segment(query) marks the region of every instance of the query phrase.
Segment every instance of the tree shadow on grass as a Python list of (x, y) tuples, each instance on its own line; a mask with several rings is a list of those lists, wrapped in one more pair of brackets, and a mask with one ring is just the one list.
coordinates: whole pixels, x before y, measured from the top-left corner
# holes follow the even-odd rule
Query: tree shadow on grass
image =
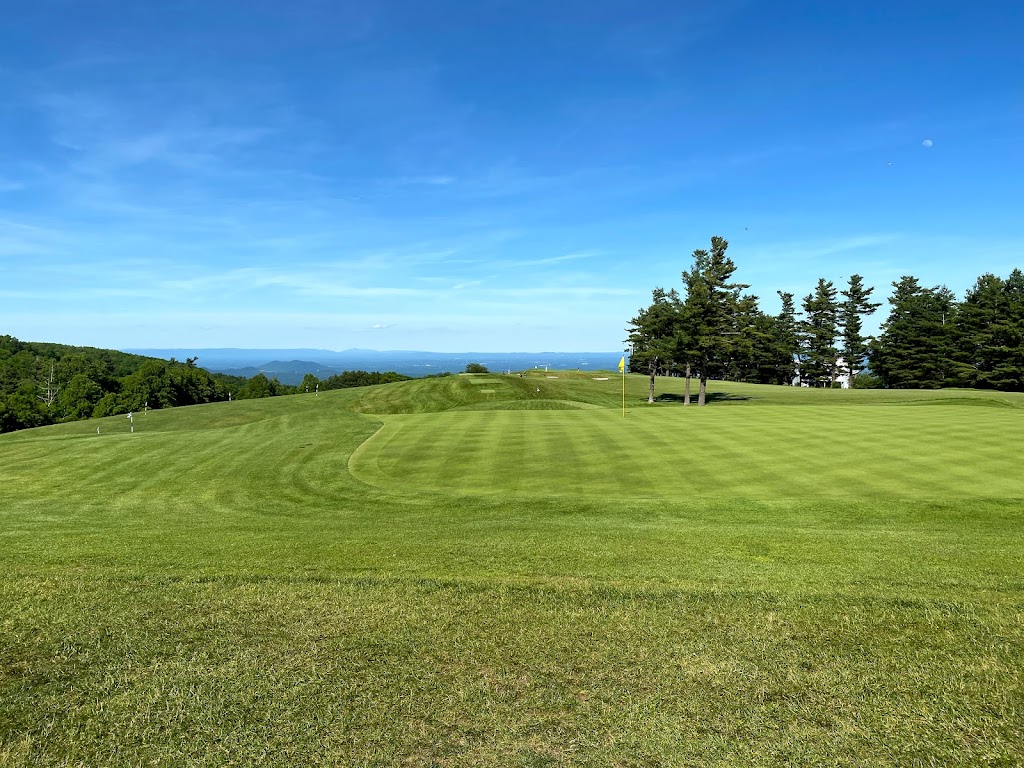
[[(723, 402), (733, 402), (746, 401), (752, 399), (748, 396), (721, 392), (707, 392), (705, 398), (706, 403)], [(664, 393), (655, 397), (655, 402), (678, 403), (683, 403), (685, 398), (684, 394), (672, 393)], [(691, 404), (696, 404), (699, 396), (696, 392), (691, 392)]]

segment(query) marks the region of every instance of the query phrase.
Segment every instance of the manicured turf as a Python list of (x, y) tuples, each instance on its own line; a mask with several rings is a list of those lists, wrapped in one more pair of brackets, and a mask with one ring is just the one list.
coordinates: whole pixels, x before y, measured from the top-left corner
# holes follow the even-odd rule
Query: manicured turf
[(634, 411), (624, 420), (616, 411), (558, 412), (461, 412), (387, 417), (383, 428), (357, 451), (349, 468), (360, 479), (378, 486), (469, 493), (485, 493), (568, 496), (682, 498), (687, 497), (837, 499), (1024, 497), (1024, 411), (954, 407), (838, 409), (818, 405), (797, 409), (686, 409)]
[(123, 417), (0, 436), (0, 765), (608, 765), (1016, 765), (1024, 762), (1024, 546), (1023, 397), (973, 392), (838, 392), (712, 383), (713, 405), (703, 410), (678, 406), (682, 381), (658, 381), (665, 401), (647, 407), (645, 379), (628, 376), (628, 409), (622, 418), (618, 376), (601, 383), (587, 373), (527, 376), (453, 377), (305, 396), (185, 408), (139, 416), (132, 435)]

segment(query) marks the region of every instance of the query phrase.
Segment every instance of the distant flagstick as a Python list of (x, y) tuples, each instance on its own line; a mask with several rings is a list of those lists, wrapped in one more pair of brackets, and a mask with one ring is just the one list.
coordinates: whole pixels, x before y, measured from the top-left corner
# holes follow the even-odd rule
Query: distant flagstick
[(624, 376), (625, 364), (625, 358), (623, 355), (618, 366), (621, 375), (622, 383), (622, 413), (623, 419), (625, 416), (625, 380)]

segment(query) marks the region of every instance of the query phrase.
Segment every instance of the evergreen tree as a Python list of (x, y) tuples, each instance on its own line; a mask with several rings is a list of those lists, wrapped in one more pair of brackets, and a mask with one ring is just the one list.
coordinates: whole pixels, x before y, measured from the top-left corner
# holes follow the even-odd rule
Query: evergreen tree
[(797, 318), (793, 293), (777, 291), (782, 303), (781, 311), (776, 318), (776, 373), (779, 384), (792, 385), (796, 375), (796, 361), (800, 352), (799, 324)]
[(793, 355), (784, 353), (782, 339), (783, 333), (777, 316), (772, 316), (759, 312), (754, 318), (747, 332), (749, 343), (747, 355), (734, 360), (734, 370), (728, 374), (732, 380), (763, 384), (790, 384), (794, 368)]
[(731, 380), (755, 383), (762, 383), (762, 369), (770, 358), (774, 330), (771, 318), (766, 317), (759, 309), (757, 296), (746, 294), (739, 297), (736, 306), (732, 350), (725, 376)]
[(881, 304), (869, 301), (874, 288), (864, 288), (862, 276), (854, 274), (850, 276), (848, 289), (841, 292), (845, 299), (841, 304), (839, 324), (841, 329), (842, 347), (842, 354), (849, 372), (849, 386), (854, 387), (855, 378), (863, 368), (868, 352), (869, 338), (862, 335), (863, 317), (873, 314)]
[(686, 355), (696, 365), (700, 378), (698, 405), (706, 405), (706, 385), (708, 377), (720, 375), (727, 370), (737, 345), (740, 291), (750, 286), (729, 282), (736, 268), (731, 259), (726, 256), (728, 242), (722, 237), (716, 236), (711, 239), (711, 251), (699, 249), (694, 251), (692, 268), (682, 273), (686, 294), (684, 309)]
[(629, 321), (627, 342), (632, 346), (629, 363), (631, 372), (644, 371), (649, 377), (649, 403), (654, 403), (656, 375), (668, 372), (673, 365), (679, 352), (678, 335), (680, 331), (680, 303), (678, 293), (674, 290), (666, 291), (659, 286), (652, 291), (652, 302), (648, 307), (640, 309), (635, 317)]
[(804, 298), (803, 309), (806, 317), (800, 325), (800, 333), (802, 340), (801, 371), (802, 378), (812, 384), (831, 385), (835, 375), (838, 352), (835, 346), (839, 309), (836, 299), (837, 292), (832, 282), (820, 277), (814, 295), (810, 294)]
[(893, 283), (894, 291), (888, 301), (891, 306), (890, 315), (882, 327), (880, 337), (870, 344), (870, 363), (873, 371), (887, 388), (936, 388), (946, 385), (951, 366), (950, 353), (956, 298), (944, 285), (928, 289), (921, 287), (917, 279), (911, 276), (905, 276)]
[(992, 274), (982, 275), (967, 293), (956, 314), (953, 333), (956, 349), (953, 355), (953, 376), (956, 383), (965, 386), (1013, 391), (1024, 391), (1024, 274), (1015, 269), (1006, 281)]

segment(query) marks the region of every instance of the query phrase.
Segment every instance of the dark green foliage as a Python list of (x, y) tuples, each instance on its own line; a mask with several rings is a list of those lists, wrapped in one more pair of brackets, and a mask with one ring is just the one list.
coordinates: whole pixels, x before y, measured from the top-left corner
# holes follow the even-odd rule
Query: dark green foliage
[(51, 422), (51, 420), (36, 396), (34, 387), (29, 383), (21, 386), (15, 391), (4, 398), (5, 401), (0, 409), (4, 431), (41, 426)]
[(742, 296), (737, 304), (736, 325), (732, 355), (726, 377), (731, 380), (749, 383), (791, 385), (795, 375), (799, 343), (792, 293), (780, 293), (783, 303), (782, 311), (776, 316), (766, 315), (758, 309), (756, 296)]
[(167, 369), (168, 382), (170, 386), (174, 405), (179, 406), (224, 400), (226, 396), (224, 392), (218, 388), (217, 384), (210, 373), (196, 365), (197, 358), (189, 358), (183, 365), (172, 360)]
[(58, 396), (58, 408), (66, 420), (77, 420), (87, 418), (91, 416), (97, 404), (103, 396), (103, 388), (85, 373), (77, 373), (71, 377), (67, 384), (63, 387)]
[(725, 254), (729, 244), (724, 238), (716, 236), (711, 239), (711, 251), (699, 249), (694, 251), (692, 268), (682, 273), (686, 296), (683, 306), (683, 347), (687, 360), (692, 361), (700, 377), (699, 405), (705, 405), (706, 382), (709, 377), (721, 377), (728, 371), (734, 356), (744, 342), (737, 338), (744, 334), (739, 328), (740, 308), (740, 292), (749, 285), (729, 282), (736, 268), (734, 262)]
[(257, 399), (308, 391), (366, 386), (407, 380), (411, 377), (392, 372), (347, 371), (321, 382), (312, 374), (307, 374), (299, 388), (288, 386), (261, 373), (250, 379), (218, 373), (213, 374), (197, 366), (197, 357), (185, 361), (165, 360), (94, 348), (24, 342), (9, 336), (0, 336), (0, 433), (92, 417), (103, 417), (150, 409), (158, 409), (228, 400)]
[(652, 291), (652, 302), (648, 307), (640, 309), (635, 317), (629, 321), (627, 342), (632, 346), (629, 360), (630, 372), (643, 372), (650, 377), (648, 403), (654, 403), (655, 376), (670, 372), (675, 364), (681, 362), (687, 357), (680, 341), (683, 333), (681, 307), (678, 294), (675, 290), (666, 291), (659, 286)]
[(254, 376), (243, 386), (239, 390), (233, 397), (238, 400), (255, 399), (277, 396), (283, 394), (281, 385), (276, 378), (270, 380), (264, 373), (259, 373)]
[(727, 377), (732, 380), (750, 383), (790, 385), (795, 375), (797, 354), (799, 349), (793, 294), (779, 292), (782, 302), (782, 310), (778, 316), (766, 315), (758, 309), (756, 296), (742, 296), (737, 305), (735, 341)]
[(913, 276), (905, 276), (893, 283), (894, 293), (888, 300), (892, 309), (879, 337), (870, 347), (870, 365), (885, 387), (914, 388), (937, 388), (948, 384), (951, 371), (952, 335), (955, 307), (955, 298), (952, 292), (944, 286), (923, 289)]
[(813, 295), (809, 294), (804, 298), (803, 307), (805, 318), (798, 328), (801, 340), (801, 375), (804, 381), (812, 385), (829, 386), (835, 377), (838, 351), (835, 345), (839, 312), (839, 307), (836, 300), (837, 292), (832, 282), (820, 277)]
[(1024, 274), (1015, 269), (1006, 281), (992, 274), (982, 275), (967, 293), (954, 318), (953, 331), (956, 347), (954, 355), (952, 376), (957, 385), (1020, 392), (1024, 387)]
[(883, 388), (882, 380), (877, 376), (870, 373), (861, 373), (851, 380), (851, 388), (858, 389), (878, 389)]
[(868, 351), (868, 338), (862, 334), (863, 317), (874, 313), (881, 304), (868, 301), (874, 289), (864, 287), (862, 276), (855, 274), (850, 276), (848, 289), (841, 292), (845, 299), (840, 305), (839, 324), (841, 329), (842, 347), (841, 351), (849, 372), (851, 387), (864, 366)]
[(162, 360), (108, 350), (46, 343), (22, 342), (10, 336), (1, 336), (0, 341), (0, 432), (98, 416), (107, 416), (150, 408), (155, 409), (225, 400), (229, 390), (212, 374), (196, 366), (196, 358), (183, 362)]
[(793, 293), (777, 291), (782, 303), (780, 314), (776, 318), (776, 333), (774, 355), (776, 362), (776, 373), (779, 384), (792, 385), (796, 372), (796, 362), (800, 349), (799, 329)]
[(234, 399), (234, 393), (239, 391), (248, 381), (246, 377), (231, 375), (218, 372), (216, 373), (211, 373), (211, 378), (217, 385), (220, 391), (227, 393), (227, 399)]
[(355, 371), (344, 371), (340, 374), (334, 375), (320, 382), (320, 391), (369, 386), (410, 380), (412, 377), (394, 372), (370, 372), (359, 370)]
[[(736, 265), (725, 254), (729, 244), (721, 237), (712, 237), (710, 250), (694, 250), (692, 268), (682, 273), (685, 299), (674, 290), (654, 289), (652, 303), (631, 320), (627, 330), (632, 350), (629, 370), (650, 376), (648, 402), (654, 403), (655, 377), (661, 375), (699, 375), (703, 405), (707, 378), (728, 378), (739, 382), (791, 384), (798, 369), (803, 382), (830, 388), (840, 372), (848, 371), (851, 388), (929, 388), (963, 386), (1024, 392), (1024, 272), (1017, 268), (1004, 280), (990, 273), (980, 277), (959, 306), (953, 293), (943, 285), (924, 289), (912, 275), (893, 283), (889, 315), (877, 340), (863, 334), (863, 320), (881, 305), (870, 300), (874, 288), (865, 286), (861, 275), (852, 274), (839, 302), (834, 284), (823, 277), (803, 301), (804, 317), (798, 321), (793, 294), (779, 291), (783, 310), (774, 318), (759, 311), (757, 297), (740, 294), (747, 285), (730, 282)], [(682, 401), (689, 403), (688, 385)]]
[(487, 367), (479, 363), (471, 362), (466, 365), (465, 369), (465, 373), (474, 374), (484, 374), (489, 372)]

